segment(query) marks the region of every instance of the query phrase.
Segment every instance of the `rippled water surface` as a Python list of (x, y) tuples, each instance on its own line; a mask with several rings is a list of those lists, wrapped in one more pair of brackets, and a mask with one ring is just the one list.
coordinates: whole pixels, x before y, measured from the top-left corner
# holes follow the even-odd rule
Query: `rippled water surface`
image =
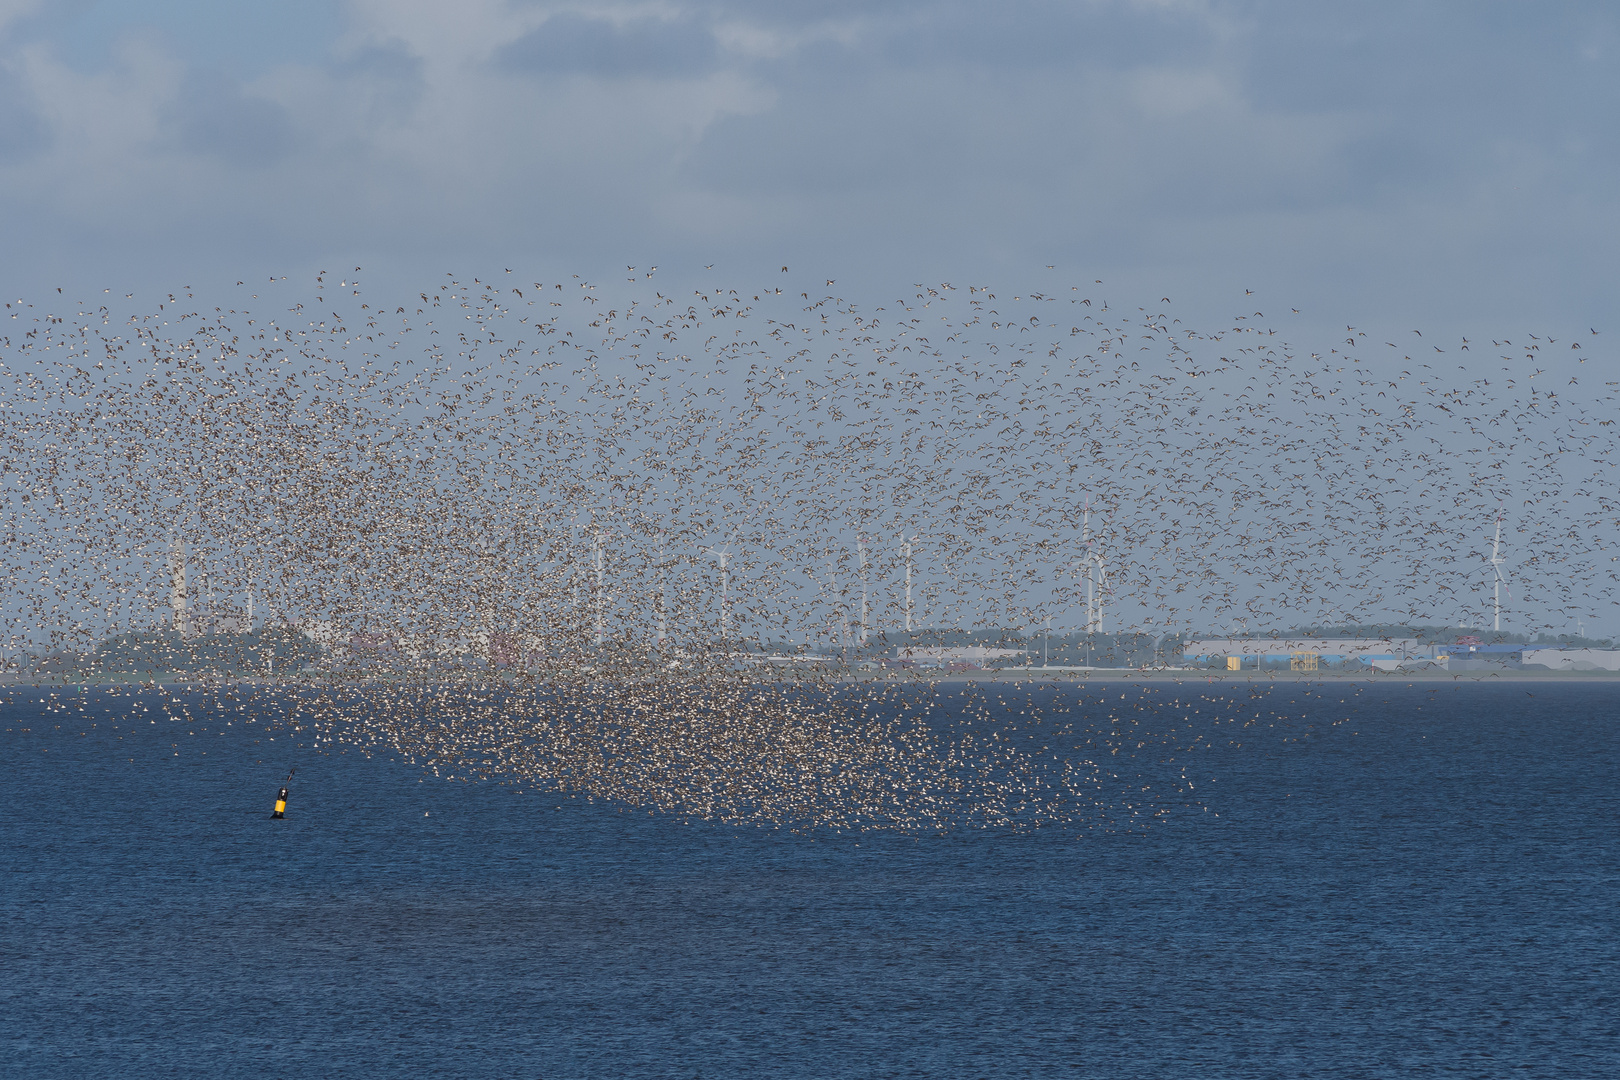
[(16, 691), (3, 711), (0, 823), (0, 1074), (22, 1077), (768, 1077), (1009, 1076), (1124, 1077), (1620, 1077), (1620, 685), (1531, 683), (1490, 686), (1402, 684), (1298, 698), (1307, 719), (1198, 756), (1190, 773), (1202, 802), (1141, 833), (1076, 830), (932, 837), (803, 835), (675, 820), (490, 784), (448, 783), (386, 759), (303, 756), (286, 821), (268, 821), (269, 803), (286, 771), (286, 740), (242, 724), (127, 723), (128, 700), (52, 712), (43, 692)]

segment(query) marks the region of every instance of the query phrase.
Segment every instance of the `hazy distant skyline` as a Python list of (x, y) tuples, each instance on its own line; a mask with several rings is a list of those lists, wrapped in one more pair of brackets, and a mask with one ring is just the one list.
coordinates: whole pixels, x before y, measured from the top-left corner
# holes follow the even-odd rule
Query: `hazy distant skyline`
[(658, 265), (678, 286), (710, 264), (734, 282), (792, 263), (796, 273), (837, 279), (847, 295), (923, 280), (992, 281), (1009, 290), (1103, 278), (1122, 304), (1172, 296), (1189, 320), (1213, 325), (1254, 292), (1271, 317), (1298, 307), (1302, 344), (1349, 324), (1480, 334), (1605, 329), (1617, 245), (1615, 126), (1620, 15), (1611, 5), (1198, 3), (850, 4), (379, 2), (218, 5), (194, 1), (37, 3), (0, 2), (0, 192), (9, 296), (226, 285), (240, 277), (365, 269), (372, 290), (512, 267), (536, 278)]

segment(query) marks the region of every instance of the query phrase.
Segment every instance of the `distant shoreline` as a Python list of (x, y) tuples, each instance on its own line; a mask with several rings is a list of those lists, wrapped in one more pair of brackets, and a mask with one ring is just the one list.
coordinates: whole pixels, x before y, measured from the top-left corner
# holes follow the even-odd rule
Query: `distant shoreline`
[[(1433, 683), (1608, 682), (1620, 687), (1620, 671), (1568, 671), (1507, 669), (1500, 671), (1458, 671), (1434, 670), (1402, 672), (1320, 670), (1315, 672), (1176, 669), (1089, 669), (1025, 668), (931, 673), (910, 672), (900, 676), (890, 672), (858, 671), (841, 674), (830, 673), (825, 684), (880, 683), (903, 684), (1036, 683), (1064, 684), (1149, 682), (1154, 683), (1299, 683), (1354, 682), (1376, 685), (1402, 681)], [(0, 689), (17, 688), (61, 689), (97, 687), (151, 688), (251, 686), (273, 689), (355, 688), (396, 682), (388, 679), (279, 679), (167, 675), (137, 679), (121, 679), (105, 676), (88, 679), (61, 679), (0, 675)], [(440, 681), (480, 686), (502, 681), (522, 685), (524, 680), (451, 680)], [(759, 685), (798, 685), (795, 680), (760, 680)]]
[(1114, 682), (1135, 679), (1157, 681), (1242, 682), (1298, 682), (1345, 681), (1375, 683), (1398, 681), (1465, 682), (1545, 681), (1610, 681), (1620, 685), (1620, 671), (1570, 671), (1507, 669), (1500, 671), (1456, 671), (1438, 670), (1385, 672), (1381, 671), (1341, 672), (1322, 670), (1313, 672), (1271, 671), (1242, 671), (1181, 669), (1144, 671), (1112, 669), (1077, 673), (1051, 673), (1035, 668), (995, 674), (999, 681), (1019, 680), (1084, 681), (1092, 677)]

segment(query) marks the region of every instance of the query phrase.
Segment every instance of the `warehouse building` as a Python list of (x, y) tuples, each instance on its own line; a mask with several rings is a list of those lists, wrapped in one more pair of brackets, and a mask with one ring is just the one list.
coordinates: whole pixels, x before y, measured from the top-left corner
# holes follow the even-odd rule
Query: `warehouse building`
[(1587, 648), (1538, 648), (1525, 647), (1522, 653), (1522, 664), (1527, 667), (1540, 667), (1561, 671), (1620, 671), (1620, 650)]
[(1322, 668), (1356, 665), (1384, 670), (1435, 665), (1439, 655), (1434, 645), (1415, 638), (1278, 638), (1190, 639), (1183, 648), (1183, 662), (1191, 666), (1221, 666), (1228, 670), (1260, 669), (1317, 670)]

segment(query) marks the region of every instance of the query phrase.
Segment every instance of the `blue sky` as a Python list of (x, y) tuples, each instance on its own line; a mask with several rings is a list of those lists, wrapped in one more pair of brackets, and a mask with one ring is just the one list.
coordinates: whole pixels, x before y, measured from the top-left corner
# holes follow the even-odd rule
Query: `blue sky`
[(13, 295), (222, 287), (242, 278), (366, 267), (369, 288), (396, 288), (512, 267), (535, 279), (654, 265), (677, 282), (709, 265), (739, 281), (781, 266), (879, 295), (913, 281), (985, 281), (1012, 288), (1103, 278), (1119, 302), (1172, 296), (1190, 319), (1225, 320), (1251, 289), (1276, 311), (1298, 307), (1302, 338), (1350, 325), (1482, 334), (1606, 328), (1620, 243), (1616, 209), (1620, 10), (1608, 4), (1089, 2), (1002, 3), (554, 4), (493, 0), (248, 4), (0, 1), (0, 288)]

